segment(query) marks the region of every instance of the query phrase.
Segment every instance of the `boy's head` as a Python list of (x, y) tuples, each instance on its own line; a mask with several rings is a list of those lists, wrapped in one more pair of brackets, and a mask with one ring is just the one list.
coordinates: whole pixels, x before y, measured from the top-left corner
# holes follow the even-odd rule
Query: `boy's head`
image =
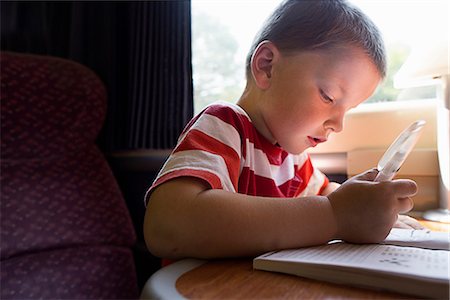
[(257, 36), (247, 59), (247, 86), (238, 103), (247, 112), (258, 131), (270, 142), (278, 145), (288, 152), (296, 154), (326, 141), (331, 133), (340, 132), (343, 128), (344, 116), (348, 110), (358, 105), (373, 93), (386, 72), (386, 63), (383, 43), (379, 33), (375, 26), (365, 15), (342, 0), (287, 0), (278, 7)]
[(246, 74), (248, 81), (251, 77), (251, 62), (252, 56), (259, 44), (264, 41), (271, 41), (281, 53), (288, 54), (302, 51), (321, 50), (330, 50), (344, 48), (356, 47), (364, 51), (376, 67), (382, 79), (386, 74), (386, 58), (384, 46), (381, 36), (377, 28), (369, 18), (357, 8), (349, 4), (344, 0), (284, 0), (267, 20), (256, 37), (246, 59)]

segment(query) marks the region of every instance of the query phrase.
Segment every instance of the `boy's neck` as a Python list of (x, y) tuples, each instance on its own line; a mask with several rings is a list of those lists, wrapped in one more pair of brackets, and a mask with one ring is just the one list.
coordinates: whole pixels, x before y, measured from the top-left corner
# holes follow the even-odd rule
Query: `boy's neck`
[(259, 104), (262, 100), (261, 91), (254, 86), (252, 82), (248, 82), (242, 94), (237, 103), (248, 115), (252, 121), (253, 124), (260, 134), (264, 136), (271, 144), (276, 144), (277, 142), (273, 137), (269, 130), (259, 109)]

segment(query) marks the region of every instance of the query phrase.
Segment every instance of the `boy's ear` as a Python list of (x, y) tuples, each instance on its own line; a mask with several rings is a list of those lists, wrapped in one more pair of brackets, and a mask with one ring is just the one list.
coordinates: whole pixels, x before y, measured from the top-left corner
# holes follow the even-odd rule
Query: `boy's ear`
[(253, 54), (251, 61), (251, 69), (253, 78), (257, 87), (264, 90), (270, 87), (273, 70), (273, 64), (277, 58), (279, 54), (278, 50), (272, 42), (268, 41), (263, 41), (258, 45)]

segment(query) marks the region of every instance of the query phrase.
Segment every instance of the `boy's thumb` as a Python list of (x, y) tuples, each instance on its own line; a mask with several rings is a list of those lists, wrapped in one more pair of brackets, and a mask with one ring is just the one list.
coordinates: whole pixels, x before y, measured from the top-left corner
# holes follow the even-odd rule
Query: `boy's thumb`
[(354, 179), (366, 181), (373, 181), (376, 177), (378, 173), (378, 170), (375, 168), (368, 170), (355, 176)]

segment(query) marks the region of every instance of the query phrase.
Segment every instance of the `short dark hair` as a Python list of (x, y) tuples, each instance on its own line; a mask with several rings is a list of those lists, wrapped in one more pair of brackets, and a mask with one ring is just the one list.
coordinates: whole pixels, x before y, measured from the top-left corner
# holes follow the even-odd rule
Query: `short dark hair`
[(251, 78), (251, 58), (258, 45), (263, 41), (267, 40), (273, 42), (282, 53), (289, 53), (312, 50), (328, 50), (350, 46), (358, 47), (364, 51), (373, 62), (382, 78), (386, 76), (386, 55), (383, 40), (377, 27), (361, 10), (351, 5), (346, 0), (284, 0), (266, 21), (257, 35), (247, 56), (246, 63), (246, 71), (247, 79)]

